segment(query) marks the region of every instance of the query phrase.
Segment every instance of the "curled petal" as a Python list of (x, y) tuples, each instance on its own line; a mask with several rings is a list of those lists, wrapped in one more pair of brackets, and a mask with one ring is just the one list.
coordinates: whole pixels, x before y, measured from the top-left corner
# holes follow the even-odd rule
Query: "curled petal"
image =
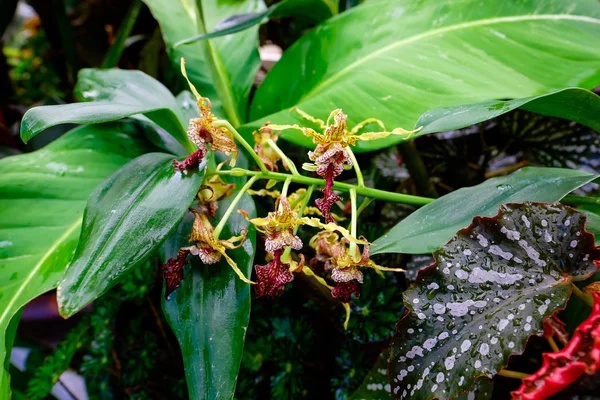
[(178, 251), (176, 258), (172, 258), (168, 260), (166, 264), (163, 265), (163, 274), (165, 281), (166, 285), (165, 292), (165, 299), (167, 299), (173, 291), (179, 287), (181, 282), (184, 278), (184, 272), (183, 268), (185, 264), (187, 257), (190, 253), (189, 249), (183, 248)]
[(247, 278), (239, 268), (233, 259), (232, 259), (226, 254), (224, 250), (221, 253), (224, 258), (240, 279), (241, 280), (246, 283), (250, 284), (254, 284), (256, 283), (252, 281)]
[(336, 232), (341, 234), (347, 240), (359, 244), (367, 244), (366, 240), (360, 240), (353, 237), (348, 230), (334, 223), (328, 223), (324, 224), (316, 218), (312, 217), (303, 217), (299, 219), (299, 223), (303, 225), (307, 225), (313, 227), (323, 229), (329, 232)]
[(298, 236), (293, 234), (293, 231), (288, 230), (284, 230), (271, 236), (268, 236), (265, 240), (265, 250), (268, 252), (274, 252), (282, 249), (285, 247), (290, 247), (295, 250), (299, 250), (302, 248), (303, 244), (301, 240)]
[(353, 281), (337, 283), (335, 287), (331, 290), (332, 297), (336, 298), (345, 303), (348, 303), (352, 294), (356, 294), (356, 297), (360, 297), (360, 286), (357, 281), (353, 280)]
[(209, 265), (217, 263), (221, 260), (221, 253), (215, 249), (211, 247), (207, 246), (201, 246), (195, 245), (187, 248), (191, 254), (199, 257), (203, 263)]
[(255, 269), (258, 282), (256, 288), (257, 296), (258, 298), (266, 296), (273, 297), (279, 296), (283, 291), (285, 284), (291, 282), (293, 279), (293, 275), (289, 268), (289, 264), (285, 264), (281, 262), (281, 249), (273, 254), (274, 259), (265, 266), (255, 265)]

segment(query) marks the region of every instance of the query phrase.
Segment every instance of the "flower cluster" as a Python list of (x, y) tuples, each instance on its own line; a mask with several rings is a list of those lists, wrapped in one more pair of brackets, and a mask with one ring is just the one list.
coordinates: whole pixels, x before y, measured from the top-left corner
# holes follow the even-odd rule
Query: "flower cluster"
[[(304, 164), (302, 168), (314, 172), (325, 179), (326, 184), (323, 190), (324, 197), (315, 201), (316, 205), (321, 212), (327, 223), (335, 223), (334, 217), (331, 213), (331, 207), (341, 199), (333, 191), (334, 179), (340, 175), (344, 170), (352, 168), (356, 162), (350, 147), (356, 145), (357, 141), (372, 140), (386, 137), (390, 135), (406, 135), (406, 139), (419, 130), (407, 131), (401, 128), (397, 128), (389, 132), (385, 130), (384, 124), (376, 119), (368, 119), (358, 124), (349, 131), (346, 123), (347, 115), (343, 113), (341, 109), (337, 109), (331, 112), (326, 122), (311, 116), (300, 110), (295, 109), (301, 116), (310, 121), (317, 124), (323, 129), (323, 133), (319, 133), (312, 129), (295, 125), (266, 125), (260, 130), (281, 131), (287, 129), (294, 129), (299, 130), (306, 136), (311, 137), (316, 147), (314, 151), (309, 152), (309, 158), (313, 163)], [(361, 129), (372, 123), (379, 125), (384, 131), (358, 134)]]
[(197, 211), (192, 209), (195, 218), (193, 224), (192, 230), (187, 241), (194, 243), (190, 246), (186, 247), (180, 249), (176, 258), (169, 259), (163, 267), (163, 272), (166, 283), (165, 298), (179, 286), (181, 281), (184, 277), (183, 270), (187, 257), (191, 254), (199, 257), (204, 264), (214, 264), (220, 261), (223, 257), (242, 281), (249, 283), (254, 283), (246, 278), (233, 259), (227, 255), (226, 250), (232, 250), (240, 247), (244, 242), (246, 238), (246, 230), (242, 231), (242, 235), (232, 237), (226, 240), (220, 240), (215, 237), (214, 232), (214, 228), (206, 215)]

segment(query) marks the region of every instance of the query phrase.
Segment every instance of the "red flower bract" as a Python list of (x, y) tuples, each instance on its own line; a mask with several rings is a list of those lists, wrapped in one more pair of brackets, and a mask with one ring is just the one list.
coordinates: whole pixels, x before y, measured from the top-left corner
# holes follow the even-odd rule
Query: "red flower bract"
[(180, 249), (177, 254), (176, 258), (172, 258), (168, 260), (166, 264), (163, 265), (163, 274), (166, 284), (165, 293), (166, 300), (172, 292), (180, 286), (180, 284), (184, 277), (184, 273), (183, 268), (186, 262), (187, 257), (191, 252), (187, 249)]
[(566, 347), (558, 352), (543, 354), (543, 365), (536, 373), (524, 379), (520, 388), (512, 394), (514, 399), (521, 400), (543, 400), (559, 392), (576, 381), (584, 374), (593, 375), (600, 369), (600, 294), (594, 293), (594, 304), (591, 316), (579, 326)]
[(293, 281), (293, 275), (290, 269), (290, 265), (281, 262), (281, 257), (283, 250), (280, 249), (273, 252), (273, 260), (266, 265), (265, 266), (255, 265), (255, 268), (258, 282), (256, 287), (257, 297), (258, 298), (265, 296), (276, 297), (282, 294), (285, 284)]

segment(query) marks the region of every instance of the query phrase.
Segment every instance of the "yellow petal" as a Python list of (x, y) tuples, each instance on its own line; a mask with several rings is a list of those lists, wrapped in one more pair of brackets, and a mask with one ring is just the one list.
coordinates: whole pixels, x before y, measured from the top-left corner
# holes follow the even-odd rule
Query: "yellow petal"
[(317, 281), (319, 283), (324, 286), (330, 290), (334, 289), (333, 288), (333, 287), (328, 285), (326, 281), (321, 277), (315, 274), (314, 273), (308, 266), (304, 265), (302, 269), (303, 273), (309, 276), (313, 276)]
[(234, 261), (228, 256), (224, 250), (222, 251), (220, 251), (220, 252), (226, 260), (227, 262), (242, 281), (249, 284), (256, 284), (256, 283), (246, 278), (245, 276)]
[(280, 191), (276, 190), (272, 190), (272, 191), (266, 189), (254, 190), (250, 189), (246, 192), (250, 195), (262, 196), (266, 196), (274, 198), (278, 198), (281, 194)]
[(353, 243), (366, 245), (368, 242), (354, 238), (348, 230), (334, 223), (330, 223), (324, 224), (318, 219), (313, 217), (304, 217), (299, 219), (300, 224), (306, 225), (326, 230), (330, 232), (337, 232), (341, 233), (344, 238)]
[(346, 314), (346, 318), (343, 325), (344, 326), (344, 330), (347, 330), (351, 312), (350, 305), (349, 303), (342, 303), (343, 307), (345, 308)]
[(199, 93), (188, 77), (185, 66), (185, 60), (182, 56), (181, 61), (181, 72), (187, 81), (190, 88), (190, 89), (195, 96), (199, 104), (200, 103), (205, 99), (199, 94)]

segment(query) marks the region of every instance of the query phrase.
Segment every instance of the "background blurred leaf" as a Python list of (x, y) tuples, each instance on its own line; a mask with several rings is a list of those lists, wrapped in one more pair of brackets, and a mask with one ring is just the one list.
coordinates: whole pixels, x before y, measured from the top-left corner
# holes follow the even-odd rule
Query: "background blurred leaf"
[[(305, 35), (286, 52), (256, 92), (251, 109), (251, 121), (244, 131), (248, 134), (269, 119), (280, 124), (293, 123), (308, 124), (297, 114), (288, 110), (295, 106), (324, 120), (333, 108), (343, 107), (350, 125), (371, 117), (380, 118), (389, 129), (397, 127), (412, 128), (421, 115), (432, 108), (497, 99), (517, 99), (538, 95), (561, 87), (574, 86), (592, 89), (600, 83), (600, 57), (595, 49), (600, 30), (600, 5), (594, 0), (583, 0), (576, 3), (544, 2), (529, 0), (499, 7), (494, 3), (481, 4), (475, 0), (457, 2), (433, 0), (415, 2), (408, 0), (366, 2), (323, 23)], [(393, 136), (382, 140), (358, 143), (357, 151), (376, 150), (402, 141), (401, 137)], [(311, 146), (311, 140), (296, 132), (283, 132), (282, 137), (297, 144)]]
[[(17, 311), (32, 299), (56, 286), (73, 254), (77, 243), (85, 204), (90, 193), (102, 180), (127, 162), (148, 150), (142, 138), (136, 135), (134, 130), (125, 124), (114, 123), (82, 127), (71, 131), (43, 149), (32, 153), (0, 159), (0, 222), (0, 335), (0, 366), (9, 358), (5, 352), (7, 326)], [(0, 381), (6, 380), (7, 376), (1, 376)], [(3, 368), (2, 375), (6, 374)]]
[[(163, 308), (168, 321), (179, 342), (184, 361), (190, 399), (229, 399), (233, 397), (243, 352), (244, 342), (250, 314), (250, 285), (241, 281), (226, 262), (222, 261), (214, 265), (204, 265), (197, 257), (191, 256), (189, 264), (185, 268), (185, 275), (180, 287), (163, 302)], [(250, 278), (256, 249), (256, 232), (241, 215), (234, 211), (221, 235), (224, 238), (239, 235), (243, 229), (249, 229), (247, 239), (242, 247), (228, 253), (246, 275)], [(163, 245), (164, 261), (175, 256), (180, 248), (188, 245), (187, 239), (193, 220), (189, 214), (168, 241)], [(257, 216), (251, 196), (245, 195), (237, 208), (247, 211), (251, 217)], [(220, 202), (215, 221), (219, 221), (234, 197)]]
[(102, 64), (102, 68), (111, 68), (117, 66), (125, 48), (125, 44), (132, 31), (135, 24), (141, 8), (142, 2), (141, 0), (133, 0), (119, 28), (118, 32), (105, 57)]
[(91, 195), (87, 204), (80, 240), (72, 262), (58, 286), (57, 296), (60, 313), (65, 317), (71, 316), (104, 293), (118, 282), (122, 275), (148, 258), (177, 226), (194, 199), (204, 178), (205, 160), (196, 171), (185, 174), (174, 170), (172, 155), (161, 153), (150, 153), (139, 157), (124, 166), (99, 185)]

